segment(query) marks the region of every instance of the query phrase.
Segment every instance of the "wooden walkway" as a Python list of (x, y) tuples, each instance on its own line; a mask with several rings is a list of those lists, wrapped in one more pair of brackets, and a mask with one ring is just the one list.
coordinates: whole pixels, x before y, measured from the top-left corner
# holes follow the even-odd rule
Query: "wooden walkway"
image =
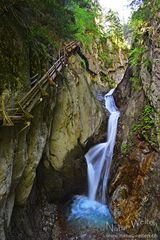
[(70, 56), (80, 49), (80, 43), (76, 41), (72, 41), (62, 49), (60, 50), (58, 59), (53, 65), (40, 80), (36, 81), (35, 80), (35, 84), (30, 90), (30, 91), (25, 94), (19, 101), (16, 107), (8, 109), (2, 104), (3, 107), (0, 111), (0, 121), (3, 122), (3, 125), (8, 126), (13, 126), (15, 122), (19, 122), (20, 121), (29, 119), (33, 117), (30, 113), (32, 109), (33, 109), (37, 102), (45, 96), (47, 96), (47, 92), (46, 91), (49, 86), (50, 85), (54, 85), (55, 83), (55, 79), (59, 73), (63, 68), (66, 64), (67, 61)]

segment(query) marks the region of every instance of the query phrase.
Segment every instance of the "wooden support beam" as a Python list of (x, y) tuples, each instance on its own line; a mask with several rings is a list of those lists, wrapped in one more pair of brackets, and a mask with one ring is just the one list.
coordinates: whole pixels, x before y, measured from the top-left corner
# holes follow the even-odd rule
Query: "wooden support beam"
[[(48, 87), (51, 83), (51, 80), (54, 84), (54, 80), (60, 72), (65, 65), (66, 62), (68, 58), (80, 45), (80, 43), (76, 41), (73, 41), (68, 44), (62, 49), (60, 50), (58, 59), (50, 69), (44, 75), (40, 80), (34, 82), (34, 86), (19, 100), (18, 105), (16, 108), (10, 108), (6, 109), (8, 115), (11, 120), (11, 121), (16, 122), (27, 119), (26, 118), (26, 116), (28, 116), (32, 117), (30, 114), (31, 111), (37, 103), (39, 103), (44, 97), (42, 93), (42, 91), (46, 91)], [(4, 111), (0, 110), (0, 121), (3, 121), (3, 112)]]

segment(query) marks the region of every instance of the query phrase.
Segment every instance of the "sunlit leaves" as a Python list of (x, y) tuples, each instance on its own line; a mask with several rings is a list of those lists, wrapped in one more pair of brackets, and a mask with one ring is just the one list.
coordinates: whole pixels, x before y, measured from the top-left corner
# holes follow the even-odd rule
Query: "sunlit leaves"
[(135, 47), (132, 51), (131, 49), (130, 56), (130, 61), (133, 67), (134, 66), (138, 66), (136, 65), (140, 64), (142, 56), (144, 52), (144, 48), (142, 47), (137, 48), (139, 47)]
[(130, 61), (133, 66), (138, 66), (138, 64), (140, 64), (144, 51), (144, 43), (145, 39), (151, 35), (153, 31), (151, 23), (156, 16), (160, 9), (160, 1), (158, 0), (145, 0), (137, 1), (139, 0), (135, 0), (133, 1), (132, 2), (132, 6), (138, 6), (138, 9), (134, 9), (136, 10), (134, 11), (129, 25), (132, 31), (132, 36), (134, 43), (133, 49), (131, 49), (130, 56)]
[(124, 38), (123, 25), (121, 23), (119, 18), (118, 13), (115, 12), (111, 10), (106, 14), (105, 18), (105, 22), (106, 28), (105, 32), (106, 38), (108, 38), (112, 43), (113, 44), (119, 49), (125, 49), (126, 47), (126, 43)]
[(83, 4), (78, 4), (77, 1), (69, 1), (68, 6), (67, 4), (67, 9), (71, 11), (72, 12), (74, 17), (74, 21), (71, 25), (72, 30), (75, 32), (74, 36), (76, 40), (80, 41), (82, 44), (87, 45), (91, 44), (96, 35), (97, 38), (100, 33), (100, 28), (98, 24), (96, 23), (96, 19), (98, 16), (98, 8), (91, 2), (93, 1), (84, 1), (83, 3), (87, 4), (87, 8), (86, 6), (85, 8), (81, 6)]

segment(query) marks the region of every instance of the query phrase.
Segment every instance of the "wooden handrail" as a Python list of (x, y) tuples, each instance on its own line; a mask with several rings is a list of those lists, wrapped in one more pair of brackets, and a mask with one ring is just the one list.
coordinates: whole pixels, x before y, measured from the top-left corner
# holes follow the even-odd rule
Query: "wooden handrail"
[[(72, 41), (64, 47), (59, 51), (59, 57), (55, 63), (52, 66), (44, 75), (41, 79), (36, 81), (34, 85), (19, 101), (16, 107), (12, 109), (13, 108), (9, 108), (5, 110), (10, 119), (15, 122), (19, 121), (24, 120), (28, 117), (28, 118), (32, 117), (30, 113), (36, 104), (40, 99), (41, 98), (43, 98), (42, 93), (42, 91), (46, 93), (46, 94), (43, 95), (49, 95), (44, 91), (47, 91), (46, 90), (52, 81), (54, 84), (54, 80), (57, 76), (57, 75), (62, 69), (70, 56), (80, 49), (80, 43), (77, 41)], [(4, 115), (2, 110), (0, 110), (0, 120), (3, 120), (3, 115)], [(8, 126), (10, 124), (10, 120), (6, 125)]]
[[(24, 119), (24, 114), (27, 113), (29, 117), (31, 115), (29, 114), (35, 105), (39, 100), (41, 96), (42, 92), (46, 90), (50, 83), (50, 82), (54, 82), (54, 80), (59, 72), (61, 71), (70, 55), (73, 54), (80, 45), (80, 43), (76, 41), (72, 41), (60, 50), (60, 54), (58, 59), (57, 60), (52, 66), (44, 75), (41, 79), (36, 81), (34, 86), (19, 100), (18, 104), (19, 105), (14, 108), (9, 108), (5, 110), (12, 121), (18, 121), (22, 119)], [(3, 120), (3, 115), (4, 115), (2, 110), (0, 110), (0, 120)], [(9, 124), (10, 123), (6, 124), (9, 125)]]

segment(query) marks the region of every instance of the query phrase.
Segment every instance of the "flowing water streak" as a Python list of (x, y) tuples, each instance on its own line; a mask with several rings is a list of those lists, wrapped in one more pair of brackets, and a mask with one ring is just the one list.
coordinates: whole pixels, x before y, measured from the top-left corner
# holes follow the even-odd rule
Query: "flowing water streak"
[[(111, 164), (115, 142), (117, 130), (118, 120), (120, 113), (117, 108), (115, 104), (114, 98), (112, 95), (115, 89), (111, 89), (104, 97), (105, 102), (105, 106), (109, 113), (110, 114), (108, 122), (107, 139), (108, 140), (104, 143), (99, 144), (90, 149), (86, 155), (85, 156), (87, 162), (88, 172), (88, 189), (89, 187), (88, 195), (89, 199), (95, 201), (95, 200), (99, 200), (100, 202), (105, 203), (105, 199), (107, 183)], [(97, 199), (97, 195), (100, 195), (99, 199)]]
[[(109, 114), (107, 138), (106, 142), (97, 145), (89, 150), (89, 151), (85, 156), (87, 161), (88, 169), (88, 177), (89, 193), (89, 197), (83, 196), (74, 196), (67, 215), (68, 222), (73, 229), (75, 227), (79, 229), (93, 228), (100, 229), (106, 229), (106, 224), (114, 224), (114, 220), (113, 220), (108, 206), (104, 204), (105, 202), (105, 196), (108, 177), (113, 154), (114, 147), (117, 129), (117, 125), (120, 114), (115, 104), (113, 96), (112, 96), (114, 89), (104, 96), (106, 109), (108, 110)], [(98, 195), (100, 196), (98, 199)]]

